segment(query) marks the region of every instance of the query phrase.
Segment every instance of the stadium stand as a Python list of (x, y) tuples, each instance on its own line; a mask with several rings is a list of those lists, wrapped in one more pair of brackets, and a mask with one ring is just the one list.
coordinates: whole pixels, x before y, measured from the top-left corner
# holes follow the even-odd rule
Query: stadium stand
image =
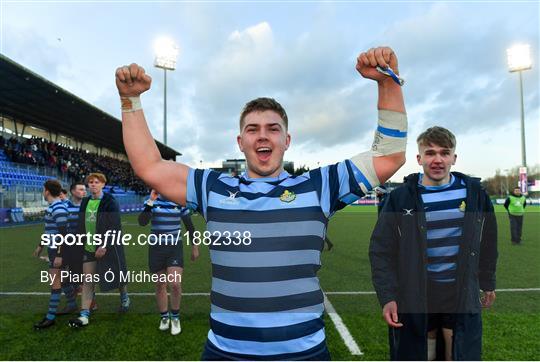
[[(0, 144), (4, 144), (3, 154), (7, 157), (7, 161), (48, 167), (56, 169), (61, 179), (67, 178), (68, 183), (78, 180), (83, 180), (90, 172), (100, 172), (107, 175), (110, 185), (119, 186), (125, 189), (132, 190), (139, 194), (148, 194), (149, 191), (144, 183), (135, 176), (128, 162), (107, 156), (100, 156), (94, 153), (87, 152), (82, 149), (76, 149), (39, 138), (34, 137), (30, 139), (19, 140), (15, 136), (6, 141), (2, 141), (3, 137), (0, 134)], [(43, 178), (41, 184), (47, 179)]]
[[(50, 177), (59, 179), (67, 188), (72, 181), (81, 180), (91, 172), (103, 172), (108, 178), (108, 184), (104, 191), (114, 193), (123, 212), (138, 211), (142, 204), (142, 194), (146, 194), (147, 188), (133, 173), (126, 156), (122, 140), (121, 121), (8, 58), (0, 53), (0, 147), (0, 224), (42, 218), (45, 205), (42, 195), (43, 182)], [(174, 159), (182, 154), (156, 140), (159, 151), (164, 159)]]
[(8, 159), (2, 159), (1, 156), (5, 156), (2, 149), (0, 151), (0, 183), (5, 189), (9, 189), (12, 186), (19, 185), (41, 187), (46, 180), (52, 176), (41, 175), (33, 172), (27, 169), (20, 168), (19, 166), (13, 163)]

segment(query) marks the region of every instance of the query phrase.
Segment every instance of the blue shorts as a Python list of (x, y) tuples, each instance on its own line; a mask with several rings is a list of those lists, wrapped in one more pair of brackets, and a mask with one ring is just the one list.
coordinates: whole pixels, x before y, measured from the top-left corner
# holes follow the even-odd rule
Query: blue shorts
[(427, 286), (427, 301), (428, 313), (455, 313), (457, 304), (457, 286), (456, 282), (445, 283), (437, 282), (429, 280)]
[(93, 262), (97, 261), (97, 258), (95, 256), (95, 252), (90, 252), (85, 249), (84, 248), (82, 262), (84, 263), (89, 262)]
[(148, 260), (149, 264), (149, 269), (151, 273), (156, 273), (160, 271), (165, 270), (169, 267), (179, 267), (183, 268), (184, 265), (183, 260), (183, 250), (181, 242), (180, 245), (153, 245), (149, 246)]
[(280, 355), (273, 357), (247, 355), (243, 355), (228, 353), (219, 349), (209, 341), (207, 339), (201, 358), (202, 361), (248, 360), (299, 360), (322, 361), (330, 361), (331, 357), (325, 341), (322, 342), (317, 346), (307, 351), (297, 354), (290, 354)]
[(450, 329), (454, 329), (456, 322), (456, 318), (455, 314), (451, 313), (429, 313), (428, 316), (427, 332), (441, 328)]
[(435, 330), (440, 328), (451, 329), (455, 328), (455, 317), (457, 302), (457, 287), (455, 282), (445, 283), (436, 282), (430, 280), (427, 285), (428, 305), (428, 331)]
[(56, 248), (47, 247), (47, 250), (49, 262), (49, 268), (55, 268), (53, 264), (54, 264), (54, 259), (56, 258), (58, 249)]

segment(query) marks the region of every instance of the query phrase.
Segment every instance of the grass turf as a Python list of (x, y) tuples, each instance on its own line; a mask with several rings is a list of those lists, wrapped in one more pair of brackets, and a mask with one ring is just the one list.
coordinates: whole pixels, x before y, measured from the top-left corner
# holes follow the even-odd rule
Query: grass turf
[[(133, 307), (125, 316), (115, 313), (119, 303), (118, 295), (98, 296), (99, 309), (92, 317), (91, 325), (81, 330), (70, 330), (67, 326), (68, 316), (58, 317), (56, 326), (44, 331), (34, 331), (32, 325), (42, 318), (49, 298), (45, 295), (6, 295), (5, 292), (48, 292), (48, 286), (39, 280), (39, 272), (46, 269), (46, 263), (30, 256), (39, 239), (43, 225), (33, 225), (0, 229), (0, 293), (0, 342), (3, 347), (0, 351), (0, 360), (19, 360), (23, 359), (86, 360), (172, 360), (199, 359), (208, 330), (209, 296), (185, 296), (182, 301), (181, 313), (183, 333), (174, 337), (157, 329), (158, 319), (154, 298), (150, 296), (132, 296)], [(352, 206), (336, 214), (329, 225), (329, 236), (335, 246), (331, 252), (324, 252), (322, 258), (323, 266), (319, 274), (324, 291), (372, 291), (368, 253), (369, 235), (376, 220), (375, 206)], [(540, 358), (540, 291), (528, 292), (498, 292), (495, 307), (484, 312), (484, 360), (536, 360)], [(380, 308), (374, 295), (329, 295), (330, 300), (364, 353), (364, 356), (352, 356), (329, 318), (325, 317), (329, 349), (334, 360), (355, 359), (378, 360), (388, 359), (387, 330), (380, 316)], [(499, 234), (498, 288), (540, 288), (540, 208), (528, 208), (524, 223), (523, 246), (510, 245), (508, 218), (501, 208), (497, 207)], [(201, 246), (201, 257), (195, 264), (189, 260), (189, 248), (184, 247), (185, 271), (182, 288), (186, 292), (208, 292), (210, 288), (210, 267), (208, 249)], [(131, 246), (126, 248), (129, 270), (147, 270), (147, 247)], [(136, 215), (124, 215), (123, 220), (124, 231), (134, 234), (148, 231), (136, 225)], [(133, 283), (128, 286), (131, 292), (154, 292), (152, 283)], [(204, 230), (204, 221), (199, 217), (194, 217), (195, 225), (200, 230)]]

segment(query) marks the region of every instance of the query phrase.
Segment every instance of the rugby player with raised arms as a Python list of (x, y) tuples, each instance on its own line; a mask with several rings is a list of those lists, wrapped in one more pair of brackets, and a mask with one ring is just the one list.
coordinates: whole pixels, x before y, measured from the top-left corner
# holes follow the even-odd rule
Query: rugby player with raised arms
[(140, 98), (141, 94), (150, 89), (151, 79), (139, 65), (121, 66), (116, 71), (116, 83), (121, 101), (124, 145), (134, 172), (147, 184), (169, 200), (197, 211), (206, 219), (208, 232), (222, 237), (213, 239), (210, 249), (212, 272), (210, 329), (202, 356), (202, 360), (233, 359), (304, 359), (325, 360), (330, 358), (325, 338), (323, 293), (317, 276), (328, 220), (334, 213), (392, 176), (405, 162), (407, 122), (401, 86), (390, 77), (377, 70), (390, 68), (398, 75), (398, 58), (390, 47), (377, 47), (362, 53), (357, 57), (356, 68), (360, 75), (377, 83), (379, 119), (374, 141), (369, 150), (332, 165), (314, 169), (300, 176), (292, 176), (283, 170), (284, 154), (291, 142), (286, 111), (275, 99), (257, 98), (247, 103), (240, 114), (237, 143), (247, 162), (247, 170), (236, 178), (207, 169), (194, 169), (184, 164), (162, 159), (146, 122)]

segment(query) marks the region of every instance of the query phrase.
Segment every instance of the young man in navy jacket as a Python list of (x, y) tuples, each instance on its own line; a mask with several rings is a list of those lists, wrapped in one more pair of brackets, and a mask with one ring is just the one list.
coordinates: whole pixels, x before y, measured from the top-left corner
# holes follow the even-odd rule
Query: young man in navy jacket
[(493, 206), (486, 192), (481, 188), (479, 180), (450, 170), (456, 160), (456, 140), (451, 132), (441, 127), (431, 127), (417, 138), (419, 152), (417, 159), (424, 172), (412, 174), (405, 178), (405, 183), (388, 196), (372, 235), (370, 249), (372, 280), (380, 303), (383, 308), (383, 316), (389, 327), (390, 354), (393, 360), (435, 360), (437, 331), (442, 331), (444, 344), (439, 346), (438, 351), (444, 349), (444, 358), (448, 360), (481, 360), (481, 307), (490, 307), (495, 299), (495, 272), (497, 257), (497, 227)]

